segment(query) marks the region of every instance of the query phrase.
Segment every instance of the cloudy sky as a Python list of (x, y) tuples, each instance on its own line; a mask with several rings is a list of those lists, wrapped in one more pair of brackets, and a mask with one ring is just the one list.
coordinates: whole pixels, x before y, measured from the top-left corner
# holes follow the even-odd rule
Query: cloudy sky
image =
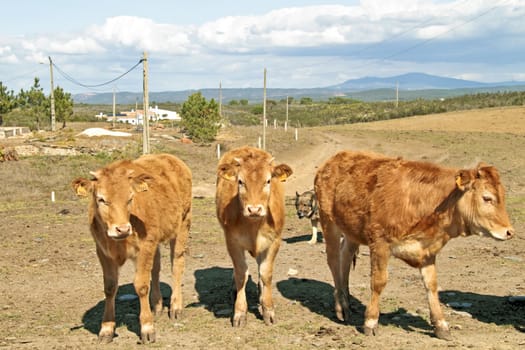
[[(54, 83), (72, 93), (124, 91), (141, 91), (143, 73), (140, 61), (145, 50), (148, 54), (149, 76), (149, 91), (158, 91), (215, 88), (221, 84), (223, 88), (263, 87), (263, 69), (267, 68), (267, 88), (306, 88), (327, 86), (366, 76), (388, 76), (416, 72), (487, 82), (515, 80), (525, 81), (525, 0), (360, 0), (268, 0), (262, 1), (228, 0), (150, 0), (146, 2), (117, 0), (64, 1), (16, 0), (2, 3), (2, 20), (0, 24), (0, 81), (10, 90), (30, 89), (35, 77), (39, 77), (45, 92), (49, 92), (49, 56), (54, 64)], [(120, 79), (110, 82), (135, 67)]]

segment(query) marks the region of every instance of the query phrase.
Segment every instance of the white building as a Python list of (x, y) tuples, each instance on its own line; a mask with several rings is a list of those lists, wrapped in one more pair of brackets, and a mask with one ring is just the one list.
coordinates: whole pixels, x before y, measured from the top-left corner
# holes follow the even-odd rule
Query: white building
[[(163, 121), (161, 120), (180, 121), (181, 119), (180, 115), (177, 112), (163, 109), (159, 109), (156, 105), (153, 109), (150, 105), (149, 109), (148, 114), (150, 122)], [(115, 121), (121, 123), (125, 123), (135, 125), (143, 125), (143, 120), (144, 114), (143, 110), (132, 110), (130, 111), (124, 111), (115, 116)], [(100, 119), (104, 119), (108, 121), (113, 121), (113, 116), (109, 116), (102, 113), (95, 116)]]

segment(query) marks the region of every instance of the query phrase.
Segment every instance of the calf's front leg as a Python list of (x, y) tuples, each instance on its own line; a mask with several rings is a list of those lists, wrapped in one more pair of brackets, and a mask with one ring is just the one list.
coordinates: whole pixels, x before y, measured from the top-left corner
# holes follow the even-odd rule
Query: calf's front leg
[(452, 340), (448, 324), (445, 320), (439, 301), (437, 279), (437, 275), (435, 265), (435, 257), (432, 257), (431, 262), (427, 265), (423, 266), (420, 270), (424, 283), (426, 289), (430, 311), (430, 316), (436, 337), (445, 340)]
[(97, 254), (102, 267), (103, 273), (104, 290), (105, 298), (104, 312), (100, 330), (98, 336), (99, 343), (108, 343), (112, 342), (114, 336), (116, 323), (115, 320), (115, 299), (118, 287), (118, 264), (114, 261), (104, 255), (102, 251), (97, 246)]
[(248, 279), (248, 267), (245, 258), (245, 254), (243, 249), (236, 246), (236, 244), (228, 244), (228, 251), (232, 260), (234, 271), (234, 281), (235, 285), (234, 298), (234, 312), (232, 318), (232, 326), (235, 327), (245, 326), (247, 317), (247, 308), (248, 308), (245, 289)]
[(363, 328), (365, 335), (377, 335), (379, 316), (379, 307), (380, 295), (386, 285), (388, 277), (388, 270), (387, 270), (390, 253), (389, 247), (385, 245), (374, 244), (370, 246), (371, 274), (371, 297), (365, 312), (365, 322)]
[(155, 255), (157, 250), (157, 244), (154, 242), (143, 242), (139, 254), (137, 258), (135, 279), (134, 280), (134, 286), (140, 302), (140, 310), (141, 340), (143, 344), (151, 343), (156, 341), (156, 337), (153, 319), (153, 315), (151, 311), (149, 299), (151, 274)]
[(276, 239), (267, 250), (258, 256), (257, 257), (257, 261), (259, 269), (259, 300), (261, 308), (261, 314), (266, 325), (270, 325), (275, 323), (275, 313), (272, 292), (272, 283), (274, 262), (280, 246), (280, 240)]

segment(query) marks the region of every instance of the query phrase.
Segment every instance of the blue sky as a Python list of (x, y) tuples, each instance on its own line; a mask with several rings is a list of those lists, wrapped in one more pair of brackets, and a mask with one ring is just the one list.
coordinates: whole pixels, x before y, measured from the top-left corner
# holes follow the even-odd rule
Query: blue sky
[(44, 91), (49, 92), (49, 55), (55, 64), (54, 83), (72, 93), (81, 93), (142, 90), (142, 65), (110, 84), (104, 84), (123, 74), (140, 61), (144, 50), (149, 54), (149, 91), (158, 91), (215, 88), (221, 84), (224, 88), (263, 87), (263, 70), (267, 68), (267, 86), (271, 88), (306, 88), (332, 85), (363, 76), (388, 76), (416, 72), (487, 82), (516, 80), (525, 81), (525, 0), (403, 0), (391, 1), (375, 0), (327, 1), (323, 0), (213, 1), (169, 1), (151, 0), (147, 2), (94, 0), (77, 2), (59, 0), (50, 2), (20, 0), (3, 3), (0, 36), (0, 81), (10, 90), (30, 89), (34, 77), (39, 77)]

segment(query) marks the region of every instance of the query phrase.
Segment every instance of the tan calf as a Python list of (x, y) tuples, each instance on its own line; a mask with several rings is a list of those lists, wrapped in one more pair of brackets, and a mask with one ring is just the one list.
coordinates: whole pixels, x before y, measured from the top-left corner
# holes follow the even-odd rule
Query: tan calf
[(191, 200), (192, 182), (190, 170), (180, 159), (168, 154), (146, 155), (134, 161), (125, 160), (116, 162), (91, 173), (92, 179), (79, 178), (73, 181), (72, 185), (77, 194), (83, 196), (90, 196), (89, 211), (89, 224), (92, 235), (96, 243), (96, 250), (103, 272), (105, 299), (105, 308), (99, 336), (100, 342), (112, 342), (115, 330), (115, 298), (118, 287), (119, 268), (130, 258), (135, 262), (136, 271), (134, 281), (134, 286), (140, 301), (140, 313), (141, 339), (143, 343), (154, 342), (156, 337), (149, 298), (156, 314), (162, 311), (162, 299), (159, 280), (160, 262), (159, 242), (170, 241), (173, 280), (170, 313), (170, 319), (178, 318), (183, 308), (181, 284), (184, 267), (184, 259), (191, 222)]
[(228, 252), (233, 262), (235, 290), (235, 302), (232, 323), (234, 327), (242, 326), (246, 324), (247, 303), (245, 289), (248, 278), (248, 271), (245, 255), (246, 250), (257, 260), (259, 273), (259, 298), (262, 315), (265, 323), (269, 325), (275, 322), (275, 315), (272, 294), (272, 278), (274, 261), (279, 250), (285, 214), (284, 189), (282, 183), (286, 178), (292, 174), (292, 169), (286, 164), (275, 165), (272, 156), (263, 150), (251, 147), (242, 147), (230, 151), (223, 156), (219, 162), (217, 173), (216, 202), (217, 218), (224, 231)]
[[(431, 320), (438, 338), (450, 339), (450, 331), (439, 304), (435, 263), (436, 255), (449, 240), (458, 236), (477, 235), (491, 237), (497, 240), (509, 240), (514, 234), (505, 206), (505, 194), (497, 169), (482, 163), (472, 169), (451, 169), (428, 163), (395, 159), (372, 153), (344, 151), (333, 156), (320, 167), (315, 178), (315, 191), (318, 198), (321, 224), (326, 244), (327, 259), (335, 284), (335, 307), (337, 318), (348, 321), (350, 315), (348, 282), (351, 262), (361, 244), (369, 246), (371, 265), (371, 299), (366, 309), (364, 331), (368, 335), (377, 333), (380, 295), (387, 282), (387, 268), (389, 257), (393, 255), (414, 267), (419, 268), (427, 291)], [(341, 243), (340, 236), (342, 232), (345, 238)]]

